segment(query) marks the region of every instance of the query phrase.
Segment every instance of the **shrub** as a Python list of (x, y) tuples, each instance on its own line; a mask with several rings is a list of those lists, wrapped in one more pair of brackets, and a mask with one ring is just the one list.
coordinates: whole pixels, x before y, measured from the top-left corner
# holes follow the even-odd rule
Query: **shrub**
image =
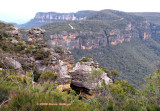
[(3, 100), (7, 100), (9, 94), (9, 90), (11, 90), (7, 87), (2, 85), (0, 85), (0, 102), (5, 101)]
[(27, 92), (29, 91), (24, 91), (17, 93), (13, 93), (10, 98), (11, 98), (11, 99), (8, 104), (8, 105), (3, 107), (2, 109), (4, 110), (8, 110), (7, 109), (11, 111), (16, 111), (14, 110), (19, 111), (31, 111), (32, 109), (36, 111), (37, 111), (35, 107), (36, 107), (36, 98), (34, 94), (32, 93)]
[(1, 41), (3, 37), (1, 36), (3, 35), (0, 35), (0, 39)]
[(16, 43), (18, 44), (14, 44), (14, 50), (19, 52), (20, 51), (24, 50), (25, 49), (25, 45), (22, 43)]
[(54, 73), (51, 71), (44, 71), (41, 75), (41, 77), (40, 75), (41, 80), (45, 80), (45, 81), (49, 80), (53, 80), (53, 81), (60, 75), (56, 73)]
[(3, 34), (4, 37), (8, 37), (8, 34), (4, 33)]
[(50, 54), (50, 52), (48, 51), (43, 50), (45, 49), (41, 49), (37, 51), (36, 51), (35, 55), (35, 59), (38, 60), (43, 60), (45, 58), (49, 58)]
[(36, 71), (33, 72), (34, 80), (36, 82), (38, 82), (39, 79), (41, 75), (39, 75), (41, 74)]
[(30, 70), (34, 68), (34, 64), (28, 63), (24, 63), (23, 65), (22, 63), (22, 68), (25, 70)]
[(98, 82), (100, 79), (102, 75), (103, 73), (104, 75), (104, 71), (102, 69), (98, 68), (99, 69), (93, 69), (91, 73), (90, 72), (89, 76), (92, 82), (93, 81)]
[(7, 51), (7, 46), (3, 44), (2, 47), (3, 50), (6, 51)]
[(91, 57), (84, 57), (80, 60), (83, 62), (90, 62), (91, 61)]
[(10, 65), (9, 64), (8, 68), (14, 70), (14, 67)]
[(3, 68), (4, 70), (5, 66), (0, 60), (0, 68)]
[(58, 46), (56, 47), (54, 47), (55, 52), (58, 53), (62, 53), (60, 54), (64, 53), (64, 49), (62, 47)]

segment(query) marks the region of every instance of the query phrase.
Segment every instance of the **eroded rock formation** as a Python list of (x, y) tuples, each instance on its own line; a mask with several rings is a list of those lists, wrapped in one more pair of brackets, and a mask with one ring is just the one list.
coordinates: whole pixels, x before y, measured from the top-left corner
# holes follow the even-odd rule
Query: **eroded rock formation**
[(93, 58), (88, 58), (88, 61), (83, 61), (83, 59), (82, 59), (77, 63), (76, 64), (72, 71), (70, 71), (70, 74), (72, 78), (71, 84), (74, 89), (79, 91), (82, 92), (89, 93), (90, 90), (95, 89), (96, 89), (99, 84), (100, 86), (103, 80), (104, 80), (106, 84), (108, 84), (112, 82), (112, 81), (107, 75), (105, 72), (97, 78), (96, 77), (96, 81), (91, 79), (90, 76), (92, 71), (96, 69), (96, 70), (99, 69), (99, 64), (96, 62), (91, 59)]
[[(116, 30), (106, 32), (104, 31), (98, 33), (92, 32), (85, 32), (77, 33), (79, 32), (73, 33), (68, 33), (65, 31), (59, 34), (51, 35), (48, 37), (50, 38), (48, 42), (51, 46), (61, 46), (66, 48), (67, 49), (71, 49), (78, 48), (78, 49), (91, 50), (89, 49), (104, 47), (110, 45), (116, 45), (125, 42), (130, 42), (132, 38), (142, 38), (144, 40), (151, 38), (151, 33), (149, 32), (141, 32), (143, 33), (135, 32), (129, 32), (125, 34), (122, 34), (120, 31)], [(88, 38), (86, 37), (90, 36), (93, 38)]]

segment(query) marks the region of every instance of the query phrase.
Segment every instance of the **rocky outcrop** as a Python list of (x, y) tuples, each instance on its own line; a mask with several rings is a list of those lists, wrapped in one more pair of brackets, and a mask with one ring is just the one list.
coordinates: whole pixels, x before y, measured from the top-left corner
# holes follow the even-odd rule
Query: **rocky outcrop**
[(74, 70), (70, 71), (70, 74), (72, 78), (71, 84), (72, 86), (75, 90), (79, 90), (81, 92), (89, 93), (90, 90), (95, 89), (96, 89), (97, 86), (102, 84), (100, 83), (104, 80), (106, 84), (108, 84), (113, 81), (107, 76), (107, 75), (104, 71), (103, 74), (98, 77), (100, 78), (96, 78), (96, 81), (91, 79), (90, 76), (92, 71), (95, 70), (99, 69), (99, 64), (96, 62), (91, 59), (93, 58), (86, 58), (89, 60), (85, 61), (83, 59), (79, 61), (73, 69)]
[(26, 36), (28, 37), (26, 37), (28, 41), (33, 43), (35, 48), (35, 46), (37, 46), (41, 47), (44, 51), (44, 53), (47, 52), (49, 52), (50, 56), (50, 60), (45, 62), (44, 64), (44, 60), (36, 60), (33, 55), (27, 55), (29, 56), (24, 55), (23, 57), (20, 57), (22, 62), (27, 62), (35, 65), (38, 72), (42, 72), (46, 70), (54, 71), (56, 73), (60, 74), (60, 77), (63, 77), (63, 75), (67, 75), (69, 71), (73, 68), (74, 64), (74, 60), (72, 54), (71, 56), (71, 52), (60, 47), (56, 48), (58, 47), (53, 48), (49, 48), (43, 39), (43, 35), (45, 32), (45, 30), (40, 28), (33, 28), (29, 30), (28, 29), (28, 34)]
[(13, 26), (9, 29), (11, 30), (6, 30), (5, 32), (9, 35), (14, 37), (15, 36), (20, 36), (21, 34), (20, 35), (20, 30), (17, 28)]
[[(10, 30), (9, 35), (8, 38), (10, 39), (4, 39), (3, 42), (9, 43), (14, 47), (9, 51), (2, 51), (0, 48), (0, 68), (7, 69), (15, 70), (17, 75), (26, 75), (28, 71), (33, 71), (34, 75), (38, 75), (40, 77), (43, 72), (51, 72), (54, 76), (54, 74), (57, 75), (55, 80), (49, 81), (51, 82), (55, 82), (55, 83), (60, 90), (61, 91), (68, 90), (70, 89), (71, 77), (68, 73), (68, 72), (72, 70), (74, 66), (74, 59), (70, 51), (64, 49), (60, 47), (56, 47), (52, 48), (47, 45), (43, 39), (43, 35), (46, 31), (40, 28), (34, 28), (30, 29), (25, 32), (26, 40), (24, 41), (20, 39), (22, 38), (19, 38), (24, 36), (18, 35), (14, 36), (15, 33), (10, 33), (15, 31)], [(46, 81), (39, 79), (41, 80), (34, 81), (40, 84), (42, 84)], [(17, 51), (16, 47), (17, 48), (18, 46), (19, 50)], [(33, 79), (35, 77), (32, 75)]]
[(45, 32), (45, 30), (40, 28), (32, 28), (29, 30), (29, 34), (27, 34), (31, 37), (35, 38), (36, 37), (40, 38), (44, 36), (43, 35)]
[(7, 60), (8, 65), (14, 67), (14, 69), (19, 69), (23, 66), (20, 65), (22, 64), (17, 61), (11, 58), (6, 57), (6, 62)]

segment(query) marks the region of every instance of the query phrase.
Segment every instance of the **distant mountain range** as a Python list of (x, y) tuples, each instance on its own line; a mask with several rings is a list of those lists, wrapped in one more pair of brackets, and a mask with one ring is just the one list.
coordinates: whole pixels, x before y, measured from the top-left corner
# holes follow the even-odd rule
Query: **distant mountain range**
[[(38, 12), (33, 19), (32, 19), (28, 22), (24, 24), (19, 24), (13, 23), (16, 27), (21, 28), (25, 28), (23, 29), (35, 27), (40, 27), (45, 24), (50, 23), (52, 23), (58, 21), (67, 21), (80, 20), (84, 20), (89, 16), (94, 13), (99, 12), (97, 11), (85, 10), (87, 11), (80, 11), (76, 13), (65, 13), (49, 12)], [(137, 12), (133, 13), (128, 13), (128, 14), (141, 16), (145, 18), (150, 22), (153, 23), (160, 24), (159, 20), (160, 18), (160, 13), (156, 12)]]

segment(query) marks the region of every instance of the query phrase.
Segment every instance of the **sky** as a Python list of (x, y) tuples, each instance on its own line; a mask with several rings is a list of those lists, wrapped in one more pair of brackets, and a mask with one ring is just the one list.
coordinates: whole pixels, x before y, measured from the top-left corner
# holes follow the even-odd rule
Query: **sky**
[(65, 13), (72, 12), (76, 12), (80, 10), (97, 10), (97, 11), (105, 9), (110, 9), (123, 11), (128, 12), (160, 12), (160, 0), (1, 0), (0, 3), (1, 3), (0, 10), (0, 20), (13, 23), (17, 23), (21, 24), (26, 22), (33, 18), (37, 12), (56, 12)]

